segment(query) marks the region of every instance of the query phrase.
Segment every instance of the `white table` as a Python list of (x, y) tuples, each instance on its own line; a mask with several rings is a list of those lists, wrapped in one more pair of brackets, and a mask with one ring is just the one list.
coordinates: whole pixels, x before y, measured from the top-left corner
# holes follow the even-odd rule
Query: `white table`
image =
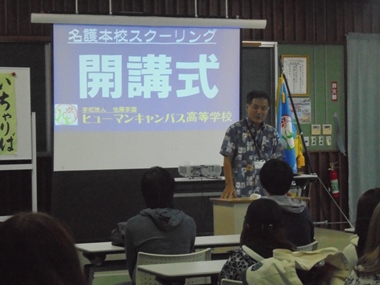
[(195, 240), (195, 248), (209, 248), (207, 247), (213, 248), (217, 247), (234, 246), (239, 246), (240, 244), (240, 234), (228, 234), (226, 235), (202, 236), (197, 236)]
[(101, 265), (104, 261), (105, 260), (107, 255), (110, 254), (116, 254), (125, 253), (125, 251), (124, 247), (112, 245), (111, 241), (107, 241), (109, 242), (102, 242), (84, 243), (80, 243), (76, 244), (76, 247), (79, 252), (91, 262), (91, 264), (97, 265)]
[(351, 233), (355, 233), (355, 228), (353, 227), (348, 228), (344, 229), (345, 232)]
[[(107, 242), (81, 243), (76, 244), (76, 249), (84, 255), (92, 264), (96, 265), (100, 265), (105, 259), (108, 254), (117, 254), (124, 253), (125, 251), (124, 247), (119, 246), (115, 246), (109, 241)], [(195, 240), (195, 248), (211, 248), (220, 247), (235, 246), (239, 246), (240, 242), (240, 234), (234, 234), (230, 235), (226, 235), (204, 236), (197, 236)]]
[[(91, 264), (85, 266), (85, 272), (90, 284), (91, 284), (96, 267), (97, 268), (102, 268), (108, 271), (115, 270), (120, 270), (120, 266), (126, 268), (126, 260), (125, 251), (124, 247), (119, 246), (115, 246), (109, 241), (107, 242), (81, 243), (76, 244), (77, 250), (82, 253), (83, 256), (89, 260)], [(231, 246), (238, 247), (240, 243), (240, 234), (235, 234), (231, 235), (202, 236), (197, 236), (195, 240), (195, 248), (210, 248)], [(121, 259), (115, 260), (111, 262), (106, 262), (107, 255), (111, 255), (113, 254), (123, 254)]]
[(179, 281), (185, 278), (200, 277), (211, 277), (212, 281), (212, 284), (215, 284), (219, 274), (226, 260), (213, 260), (209, 261), (202, 261), (188, 262), (178, 263), (162, 264), (140, 265), (138, 266), (139, 270), (155, 275), (157, 279), (160, 283), (170, 285), (174, 281)]

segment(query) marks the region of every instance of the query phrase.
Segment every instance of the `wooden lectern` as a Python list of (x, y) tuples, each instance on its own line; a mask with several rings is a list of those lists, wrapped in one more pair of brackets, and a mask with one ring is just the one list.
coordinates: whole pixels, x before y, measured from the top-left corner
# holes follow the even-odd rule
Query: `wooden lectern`
[(244, 198), (223, 199), (221, 198), (210, 198), (213, 204), (214, 226), (214, 235), (239, 234), (241, 233), (246, 212), (249, 205), (254, 199)]
[[(239, 234), (241, 233), (244, 221), (244, 219), (247, 209), (251, 202), (255, 200), (255, 198), (234, 198), (230, 199), (214, 198), (210, 198), (213, 204), (213, 221), (214, 235)], [(309, 197), (293, 197), (293, 199), (302, 200), (307, 203), (310, 199)]]

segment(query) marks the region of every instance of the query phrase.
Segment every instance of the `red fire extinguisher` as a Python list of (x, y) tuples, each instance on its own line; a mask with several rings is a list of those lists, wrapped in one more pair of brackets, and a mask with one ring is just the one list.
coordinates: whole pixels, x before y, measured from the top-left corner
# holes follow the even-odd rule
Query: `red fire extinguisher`
[(330, 163), (329, 173), (329, 177), (331, 186), (331, 193), (334, 198), (338, 198), (340, 194), (339, 191), (338, 175), (337, 172), (334, 167), (334, 163)]

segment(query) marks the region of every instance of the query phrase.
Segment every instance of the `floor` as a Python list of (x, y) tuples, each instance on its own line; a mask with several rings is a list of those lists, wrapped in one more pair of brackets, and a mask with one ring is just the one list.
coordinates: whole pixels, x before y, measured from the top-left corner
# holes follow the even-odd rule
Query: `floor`
[[(353, 234), (342, 231), (338, 231), (317, 227), (315, 229), (315, 239), (318, 240), (318, 248), (333, 247), (337, 248), (339, 250), (343, 250), (345, 246), (349, 244), (349, 239)], [(96, 272), (92, 285), (113, 285), (121, 282), (130, 281), (129, 276), (127, 270), (123, 271), (101, 272)], [(123, 255), (116, 255), (112, 258), (116, 259), (125, 257)], [(84, 266), (88, 261), (81, 257), (81, 261)]]
[(343, 250), (349, 243), (349, 238), (354, 234), (341, 231), (333, 230), (322, 228), (316, 227), (315, 230), (315, 239), (318, 240), (318, 248), (333, 247), (337, 248), (339, 250)]

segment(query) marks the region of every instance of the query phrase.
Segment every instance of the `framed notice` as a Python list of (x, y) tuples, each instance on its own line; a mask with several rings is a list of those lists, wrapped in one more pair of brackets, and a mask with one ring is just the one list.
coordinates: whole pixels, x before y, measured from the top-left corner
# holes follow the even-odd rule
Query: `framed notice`
[(308, 56), (290, 55), (282, 55), (282, 58), (285, 76), (286, 76), (291, 95), (296, 96), (308, 96)]

